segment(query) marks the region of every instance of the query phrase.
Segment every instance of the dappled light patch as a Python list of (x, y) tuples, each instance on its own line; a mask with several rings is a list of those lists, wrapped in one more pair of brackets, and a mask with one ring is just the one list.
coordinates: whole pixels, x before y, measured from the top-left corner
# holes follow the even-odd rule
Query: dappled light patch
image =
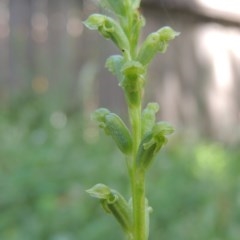
[(50, 117), (50, 122), (53, 127), (57, 129), (61, 129), (65, 127), (67, 123), (67, 117), (65, 113), (60, 111), (55, 111), (57, 112), (53, 112)]

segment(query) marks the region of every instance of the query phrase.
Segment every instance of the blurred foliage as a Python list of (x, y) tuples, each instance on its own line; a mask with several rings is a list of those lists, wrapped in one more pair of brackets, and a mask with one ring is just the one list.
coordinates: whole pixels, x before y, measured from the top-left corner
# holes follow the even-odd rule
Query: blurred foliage
[[(95, 200), (88, 197), (84, 190), (98, 182), (103, 182), (129, 197), (129, 191), (125, 171), (124, 161), (121, 155), (110, 140), (97, 131), (94, 125), (89, 124), (89, 119), (84, 119), (80, 113), (69, 114), (64, 108), (56, 111), (50, 107), (40, 97), (30, 97), (23, 100), (18, 100), (6, 108), (1, 108), (0, 121), (0, 211), (0, 239), (7, 240), (70, 240), (85, 239), (89, 240), (106, 239), (112, 239), (119, 240), (123, 238), (118, 225), (113, 220), (111, 216), (106, 216)], [(233, 146), (224, 146), (218, 143), (185, 140), (177, 134), (170, 141), (169, 147), (159, 155), (147, 178), (148, 184), (147, 194), (151, 205), (154, 210), (151, 216), (151, 234), (150, 239), (173, 240), (238, 240), (240, 235), (240, 161), (240, 149)]]

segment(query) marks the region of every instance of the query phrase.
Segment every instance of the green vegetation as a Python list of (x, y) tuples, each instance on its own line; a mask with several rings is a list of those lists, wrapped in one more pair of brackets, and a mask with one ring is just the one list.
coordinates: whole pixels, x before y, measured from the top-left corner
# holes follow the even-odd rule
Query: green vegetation
[[(95, 113), (95, 117), (101, 127), (112, 139), (107, 136), (95, 126), (86, 118), (85, 114), (74, 109), (69, 110), (70, 104), (65, 102), (67, 97), (62, 93), (66, 90), (65, 85), (58, 88), (49, 88), (47, 93), (38, 93), (29, 88), (14, 98), (0, 104), (0, 240), (97, 240), (101, 239), (118, 240), (122, 239), (122, 234), (117, 222), (112, 221), (112, 216), (104, 215), (102, 209), (84, 191), (98, 181), (119, 190), (114, 193), (113, 197), (121, 193), (129, 199), (131, 194), (126, 173), (126, 166), (122, 159), (122, 152), (128, 156), (131, 151), (131, 141), (119, 141), (119, 134), (123, 135), (123, 140), (129, 140), (128, 124), (124, 124), (115, 114), (103, 109)], [(153, 209), (151, 214), (150, 239), (173, 240), (239, 240), (240, 232), (240, 177), (239, 173), (240, 165), (240, 151), (239, 146), (229, 146), (205, 140), (194, 141), (186, 135), (182, 136), (177, 131), (166, 146), (157, 156), (154, 151), (155, 162), (147, 161), (149, 154), (142, 149), (136, 156), (138, 168), (142, 169), (150, 168), (150, 173), (146, 173), (147, 183), (146, 194)], [(155, 124), (155, 114), (158, 110), (158, 104), (150, 103), (142, 113), (143, 118), (141, 122), (142, 126), (141, 137)], [(123, 59), (120, 55), (107, 60), (107, 68), (114, 72)], [(153, 52), (145, 56), (143, 49), (139, 57), (143, 66), (152, 56)], [(168, 124), (162, 123), (155, 126), (155, 131), (165, 127), (164, 133), (170, 133), (171, 129)], [(128, 212), (121, 212), (126, 219), (121, 223), (122, 228), (127, 228)], [(124, 130), (120, 133), (115, 131), (109, 123), (112, 122)], [(107, 212), (119, 209), (114, 206), (102, 205)], [(145, 138), (140, 146), (148, 142), (150, 151), (152, 145)], [(140, 71), (138, 64), (134, 64), (130, 66)], [(125, 68), (124, 74), (132, 73)], [(117, 5), (116, 10), (122, 11), (121, 7)], [(89, 76), (94, 71), (89, 68)], [(162, 148), (160, 143), (155, 149)], [(129, 85), (120, 84), (123, 88)], [(116, 75), (121, 78), (120, 72)], [(149, 47), (144, 43), (144, 48)], [(161, 138), (164, 143), (166, 138)], [(116, 143), (120, 150), (116, 149)], [(124, 199), (120, 199), (125, 204)]]
[[(94, 199), (90, 199), (85, 192), (86, 188), (96, 183), (96, 179), (120, 190), (124, 195), (129, 196), (125, 171), (124, 163), (119, 160), (120, 154), (119, 150), (114, 150), (113, 143), (103, 134), (90, 145), (83, 136), (83, 130), (89, 126), (84, 124), (80, 115), (68, 117), (67, 125), (60, 129), (56, 129), (50, 122), (51, 115), (45, 114), (46, 105), (39, 105), (38, 113), (35, 109), (35, 104), (20, 105), (11, 112), (1, 111), (0, 124), (0, 187), (1, 191), (0, 200), (0, 239), (7, 240), (59, 240), (63, 239), (70, 240), (85, 239), (89, 240), (106, 239), (123, 239), (116, 223), (113, 222), (111, 216), (103, 215), (102, 210), (97, 206)], [(175, 134), (168, 146), (157, 158), (151, 170), (151, 174), (147, 175), (148, 181), (147, 191), (151, 205), (155, 207), (151, 217), (150, 239), (172, 240), (179, 239), (209, 240), (216, 239), (238, 240), (240, 235), (239, 224), (240, 220), (239, 187), (240, 152), (239, 148), (226, 148), (216, 143), (202, 142), (194, 143), (183, 139), (179, 142)], [(43, 114), (41, 122), (39, 113)]]

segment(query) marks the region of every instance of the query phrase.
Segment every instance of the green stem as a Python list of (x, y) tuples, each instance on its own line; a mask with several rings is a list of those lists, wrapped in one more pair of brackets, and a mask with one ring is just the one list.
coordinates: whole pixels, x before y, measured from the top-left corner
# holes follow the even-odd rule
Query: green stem
[(140, 106), (129, 107), (129, 112), (130, 120), (132, 128), (133, 146), (133, 157), (136, 157), (137, 152), (139, 144), (140, 144), (141, 138), (141, 104), (138, 105)]
[[(132, 198), (133, 218), (133, 240), (147, 240), (147, 232), (148, 226), (146, 226), (146, 215), (145, 192), (145, 174), (141, 173), (137, 170), (136, 163), (136, 159), (138, 148), (140, 144), (141, 138), (141, 116), (142, 106), (141, 101), (138, 106), (129, 106), (129, 115), (132, 128), (133, 149), (132, 158), (130, 162), (129, 168), (129, 172), (131, 185)], [(131, 43), (131, 29), (133, 21), (132, 17), (132, 13), (130, 10), (130, 4), (131, 6), (130, 0), (125, 1), (129, 7), (126, 9), (129, 9), (128, 16), (128, 27), (127, 31), (130, 42), (130, 51), (131, 59), (134, 59), (137, 51), (137, 47), (135, 43)]]
[(141, 105), (133, 108), (129, 108), (129, 113), (132, 127), (133, 145), (133, 152), (130, 172), (131, 184), (132, 197), (133, 211), (133, 225), (134, 223), (133, 230), (134, 240), (147, 240), (147, 231), (146, 220), (145, 191), (145, 177), (144, 173), (137, 171), (136, 164), (136, 157), (138, 148), (141, 138)]
[(133, 205), (134, 225), (134, 240), (147, 240), (146, 220), (145, 222), (146, 217), (145, 214), (146, 214), (145, 207), (145, 183), (144, 176), (140, 175), (135, 172), (135, 179), (131, 179), (133, 180), (132, 184), (133, 198)]

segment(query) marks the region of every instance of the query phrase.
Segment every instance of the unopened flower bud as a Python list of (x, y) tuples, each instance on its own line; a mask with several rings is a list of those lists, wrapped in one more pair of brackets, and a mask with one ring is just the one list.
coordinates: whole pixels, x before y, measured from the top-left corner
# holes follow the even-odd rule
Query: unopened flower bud
[(120, 224), (125, 232), (130, 233), (131, 233), (132, 227), (132, 212), (131, 208), (127, 202), (124, 198), (120, 193), (113, 189), (111, 189), (107, 186), (103, 184), (99, 183), (101, 184), (97, 184), (87, 191), (91, 196), (100, 199), (103, 207), (106, 212), (112, 214)]
[(96, 110), (93, 114), (93, 118), (97, 120), (99, 123), (99, 127), (103, 128), (104, 129), (106, 134), (111, 136), (120, 150), (125, 154), (127, 155), (131, 153), (132, 151), (132, 140), (131, 135), (127, 127), (118, 115), (115, 114), (110, 112), (109, 110), (104, 108), (101, 108)]
[(107, 39), (111, 39), (117, 46), (121, 51), (124, 49), (124, 51), (129, 51), (129, 42), (127, 37), (120, 25), (112, 18), (101, 14), (91, 14), (86, 21), (84, 21), (85, 26), (89, 28), (91, 30), (98, 30), (101, 35)]

